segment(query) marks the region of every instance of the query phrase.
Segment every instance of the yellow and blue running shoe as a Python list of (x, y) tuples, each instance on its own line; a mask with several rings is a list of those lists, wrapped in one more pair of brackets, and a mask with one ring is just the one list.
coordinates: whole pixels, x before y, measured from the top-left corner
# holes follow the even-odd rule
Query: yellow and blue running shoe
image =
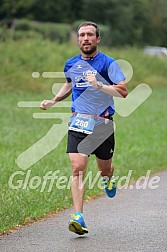
[(105, 191), (108, 197), (113, 198), (116, 194), (116, 181), (114, 177), (113, 176), (110, 178), (103, 178), (103, 180)]
[(81, 212), (76, 212), (76, 214), (72, 214), (71, 217), (72, 217), (69, 222), (68, 225), (69, 223), (69, 229), (70, 231), (75, 233), (79, 235), (85, 235), (83, 234), (88, 233), (88, 230), (85, 223), (83, 215)]

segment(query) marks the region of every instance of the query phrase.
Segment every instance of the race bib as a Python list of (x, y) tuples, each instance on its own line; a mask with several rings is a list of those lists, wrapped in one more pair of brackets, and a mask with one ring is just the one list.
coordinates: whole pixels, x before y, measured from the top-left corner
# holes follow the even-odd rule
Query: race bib
[(76, 114), (76, 115), (71, 123), (70, 127), (69, 125), (69, 130), (71, 130), (84, 133), (87, 134), (92, 134), (93, 132), (94, 127), (95, 123), (95, 119), (90, 115), (84, 114), (78, 114), (80, 113)]

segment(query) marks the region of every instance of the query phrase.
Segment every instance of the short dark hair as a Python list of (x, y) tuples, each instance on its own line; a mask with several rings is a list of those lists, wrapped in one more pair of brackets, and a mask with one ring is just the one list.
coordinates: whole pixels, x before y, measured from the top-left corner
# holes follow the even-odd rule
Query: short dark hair
[(96, 29), (96, 37), (100, 37), (100, 30), (97, 24), (93, 22), (89, 21), (86, 21), (82, 23), (78, 26), (77, 31), (77, 35), (78, 33), (78, 32), (81, 27), (88, 26), (90, 25), (95, 27)]

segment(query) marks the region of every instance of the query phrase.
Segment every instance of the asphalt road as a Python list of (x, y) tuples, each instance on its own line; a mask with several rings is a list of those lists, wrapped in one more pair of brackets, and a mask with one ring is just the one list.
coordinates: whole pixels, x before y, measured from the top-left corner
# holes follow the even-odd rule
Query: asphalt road
[(107, 252), (111, 251), (116, 252), (120, 251), (125, 252), (148, 252), (148, 251), (152, 252), (156, 251), (160, 252), (167, 251), (167, 171), (156, 174), (160, 177), (159, 188), (152, 190), (147, 187), (145, 190), (141, 189), (139, 190), (135, 189), (119, 190), (117, 195), (114, 199), (110, 199), (105, 196), (89, 202), (84, 205), (84, 215), (89, 231), (88, 235), (82, 236), (78, 236), (75, 234), (68, 231), (67, 224), (71, 213), (73, 213), (73, 209), (68, 209), (47, 219), (21, 228), (8, 235), (0, 236), (0, 251), (3, 252), (46, 252), (44, 251), (51, 252), (67, 251), (71, 252), (78, 251), (88, 251), (95, 252), (102, 251)]

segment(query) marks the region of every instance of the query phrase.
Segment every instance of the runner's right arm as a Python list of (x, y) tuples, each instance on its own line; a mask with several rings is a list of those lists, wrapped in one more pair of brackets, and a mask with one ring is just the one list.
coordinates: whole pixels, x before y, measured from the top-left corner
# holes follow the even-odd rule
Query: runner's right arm
[(72, 90), (72, 83), (70, 83), (66, 82), (61, 88), (60, 90), (55, 97), (51, 100), (43, 100), (40, 105), (40, 108), (44, 110), (47, 110), (45, 109), (49, 108), (58, 102), (65, 99), (66, 98), (71, 94)]

